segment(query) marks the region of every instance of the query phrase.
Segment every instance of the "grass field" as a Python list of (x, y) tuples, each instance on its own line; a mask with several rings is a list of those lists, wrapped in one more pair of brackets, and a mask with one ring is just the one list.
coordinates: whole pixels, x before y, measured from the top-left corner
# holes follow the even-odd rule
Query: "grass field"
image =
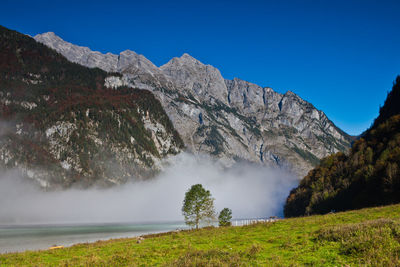
[(389, 206), (317, 216), (287, 219), (271, 223), (263, 223), (241, 227), (205, 228), (195, 231), (184, 231), (146, 236), (142, 242), (138, 243), (136, 239), (119, 239), (86, 244), (80, 244), (67, 248), (32, 252), (0, 254), (0, 266), (23, 266), (27, 265), (42, 266), (90, 266), (94, 265), (109, 266), (258, 266), (301, 266), (305, 265), (326, 266), (356, 266), (360, 265), (383, 266), (400, 266), (400, 205)]

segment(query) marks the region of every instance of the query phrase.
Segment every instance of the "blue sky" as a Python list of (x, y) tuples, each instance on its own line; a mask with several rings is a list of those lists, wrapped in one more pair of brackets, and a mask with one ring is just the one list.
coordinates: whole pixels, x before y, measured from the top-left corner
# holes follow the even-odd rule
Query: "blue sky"
[(350, 134), (359, 134), (370, 126), (400, 70), (400, 1), (369, 0), (325, 1), (321, 0), (285, 1), (158, 1), (74, 1), (19, 1), (2, 0), (0, 15), (0, 24), (23, 33), (32, 35), (49, 31), (53, 31), (67, 41), (86, 46), (98, 51), (118, 53), (128, 48), (144, 55), (158, 66), (163, 64), (173, 57), (188, 53), (203, 62), (218, 67), (224, 77), (230, 79), (236, 77), (265, 86), (269, 86), (280, 92), (291, 90), (324, 111), (335, 124)]

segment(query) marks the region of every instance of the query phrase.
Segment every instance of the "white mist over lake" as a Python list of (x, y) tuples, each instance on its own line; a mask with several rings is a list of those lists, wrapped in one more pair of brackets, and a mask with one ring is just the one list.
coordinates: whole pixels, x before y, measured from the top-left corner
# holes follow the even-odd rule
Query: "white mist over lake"
[(225, 207), (232, 209), (234, 218), (248, 218), (265, 217), (282, 214), (283, 204), (291, 189), (297, 185), (299, 179), (294, 175), (279, 169), (275, 169), (248, 164), (238, 164), (228, 169), (224, 168), (214, 160), (206, 156), (196, 156), (185, 153), (181, 154), (169, 159), (166, 167), (156, 178), (147, 181), (133, 182), (108, 189), (89, 189), (85, 190), (71, 189), (63, 191), (45, 192), (25, 181), (21, 180), (15, 172), (3, 173), (0, 178), (0, 224), (46, 224), (69, 223), (147, 222), (162, 221), (182, 221), (181, 208), (185, 193), (193, 184), (201, 183), (214, 196), (217, 213)]

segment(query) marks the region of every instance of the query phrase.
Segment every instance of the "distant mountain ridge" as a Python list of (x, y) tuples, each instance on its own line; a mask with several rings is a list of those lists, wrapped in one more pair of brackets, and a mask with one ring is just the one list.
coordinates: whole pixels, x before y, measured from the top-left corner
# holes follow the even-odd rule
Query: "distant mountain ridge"
[(97, 67), (107, 71), (120, 72), (123, 76), (109, 77), (106, 82), (109, 87), (127, 86), (150, 90), (156, 95), (189, 150), (195, 153), (206, 153), (214, 155), (228, 166), (239, 160), (247, 161), (267, 165), (278, 165), (290, 168), (301, 176), (318, 163), (320, 158), (349, 148), (352, 138), (334, 125), (324, 113), (292, 92), (281, 94), (268, 87), (262, 87), (236, 78), (232, 80), (224, 79), (218, 69), (210, 65), (206, 65), (187, 54), (171, 60), (159, 68), (143, 56), (129, 50), (122, 52), (118, 55), (104, 54), (66, 42), (53, 33), (45, 33), (34, 36), (34, 39), (54, 49), (71, 61), (89, 67)]

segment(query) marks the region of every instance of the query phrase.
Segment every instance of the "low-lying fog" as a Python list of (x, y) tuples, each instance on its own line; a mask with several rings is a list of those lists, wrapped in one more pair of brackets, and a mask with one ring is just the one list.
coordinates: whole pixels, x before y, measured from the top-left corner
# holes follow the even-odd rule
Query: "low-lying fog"
[(246, 164), (239, 164), (229, 169), (224, 169), (213, 160), (205, 156), (194, 156), (183, 153), (169, 160), (170, 165), (157, 177), (149, 181), (130, 183), (109, 189), (70, 190), (53, 192), (43, 192), (29, 183), (21, 181), (15, 172), (3, 173), (0, 178), (0, 223), (36, 224), (45, 223), (90, 223), (123, 222), (168, 221), (182, 221), (181, 209), (185, 192), (194, 184), (200, 183), (210, 191), (215, 200), (216, 211), (219, 212), (222, 208), (227, 207), (232, 209), (234, 218), (244, 218), (265, 217), (282, 214), (283, 204), (291, 188), (295, 187), (298, 182), (297, 177), (284, 171)]

